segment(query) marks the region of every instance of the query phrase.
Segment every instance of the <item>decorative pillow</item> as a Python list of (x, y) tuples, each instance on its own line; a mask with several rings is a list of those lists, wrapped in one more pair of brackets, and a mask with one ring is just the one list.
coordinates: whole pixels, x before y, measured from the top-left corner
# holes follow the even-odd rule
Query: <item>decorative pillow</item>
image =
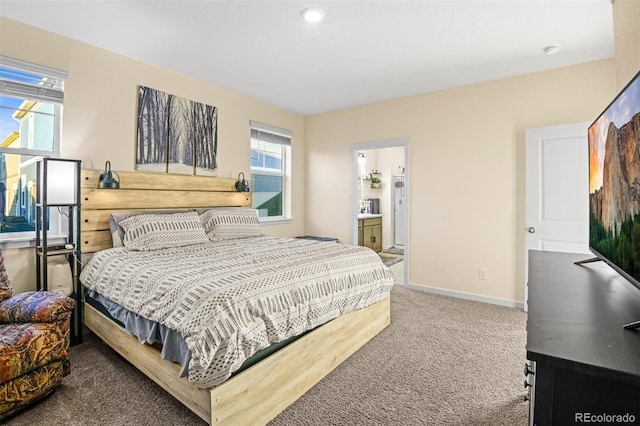
[(114, 213), (111, 214), (109, 218), (109, 226), (112, 238), (113, 247), (123, 247), (124, 245), (123, 241), (125, 232), (123, 228), (120, 224), (120, 222), (130, 217), (145, 214), (169, 214), (189, 211), (191, 210), (177, 209), (172, 210), (151, 210), (129, 211)]
[(209, 240), (196, 211), (178, 213), (168, 214), (142, 214), (133, 216), (121, 221), (120, 224), (125, 231), (123, 242), (125, 247), (131, 250), (147, 251), (205, 243)]
[(113, 247), (124, 247), (123, 239), (124, 235), (124, 231), (119, 223), (122, 219), (118, 220), (114, 218), (114, 214), (111, 214), (109, 218), (109, 225), (110, 231), (112, 238), (112, 243)]
[(212, 241), (233, 239), (253, 237), (261, 235), (261, 231), (256, 210), (244, 207), (218, 207), (205, 211), (200, 217), (208, 237)]

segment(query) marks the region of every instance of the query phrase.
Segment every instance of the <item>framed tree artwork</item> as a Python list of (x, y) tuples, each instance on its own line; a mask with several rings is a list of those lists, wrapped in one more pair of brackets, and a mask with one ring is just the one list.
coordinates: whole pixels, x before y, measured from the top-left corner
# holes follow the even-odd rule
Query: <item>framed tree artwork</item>
[(217, 167), (217, 119), (218, 111), (216, 107), (193, 101), (144, 86), (138, 86), (137, 144), (136, 149), (136, 170), (199, 175), (216, 175)]

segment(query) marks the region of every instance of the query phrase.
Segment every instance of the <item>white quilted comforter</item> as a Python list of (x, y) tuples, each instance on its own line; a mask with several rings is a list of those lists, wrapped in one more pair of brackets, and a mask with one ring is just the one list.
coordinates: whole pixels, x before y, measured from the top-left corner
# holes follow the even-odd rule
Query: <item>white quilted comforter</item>
[(368, 306), (389, 296), (394, 278), (375, 253), (367, 248), (336, 243), (264, 236), (215, 242), (149, 252), (130, 251), (125, 248), (113, 248), (96, 253), (82, 271), (80, 278), (82, 284), (143, 317), (163, 324), (181, 334), (192, 353), (188, 377), (202, 387), (214, 386), (224, 381), (250, 357), (259, 350), (318, 326), (343, 314)]

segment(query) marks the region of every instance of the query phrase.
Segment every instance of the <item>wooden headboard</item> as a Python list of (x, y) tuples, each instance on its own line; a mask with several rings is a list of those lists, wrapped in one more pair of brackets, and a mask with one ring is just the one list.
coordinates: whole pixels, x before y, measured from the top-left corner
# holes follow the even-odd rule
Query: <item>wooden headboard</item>
[(80, 241), (82, 253), (91, 253), (112, 247), (112, 239), (109, 227), (109, 217), (112, 212), (161, 209), (182, 209), (218, 206), (252, 206), (252, 194), (248, 192), (236, 192), (235, 187), (236, 179), (200, 176), (152, 173), (136, 171), (116, 172), (120, 178), (120, 189), (98, 189), (99, 176), (104, 170), (82, 170), (81, 185), (81, 228)]

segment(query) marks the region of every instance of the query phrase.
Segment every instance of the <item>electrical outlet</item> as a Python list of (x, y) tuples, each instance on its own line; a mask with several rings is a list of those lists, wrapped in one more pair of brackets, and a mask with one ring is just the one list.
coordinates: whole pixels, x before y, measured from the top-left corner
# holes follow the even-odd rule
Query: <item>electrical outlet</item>
[(486, 268), (480, 268), (478, 272), (479, 279), (482, 280), (487, 280), (488, 278), (488, 272)]

